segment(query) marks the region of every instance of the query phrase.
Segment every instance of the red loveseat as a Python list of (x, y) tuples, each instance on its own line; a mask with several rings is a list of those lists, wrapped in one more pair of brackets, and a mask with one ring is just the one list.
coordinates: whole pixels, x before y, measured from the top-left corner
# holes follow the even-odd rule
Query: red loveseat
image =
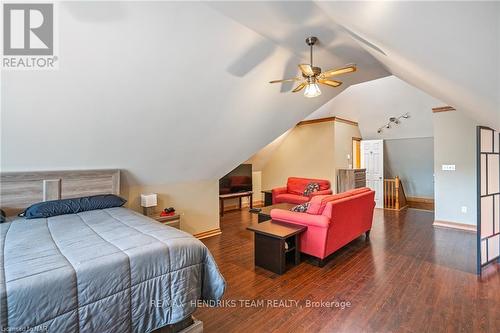
[[(310, 201), (313, 196), (321, 195), (325, 195), (332, 194), (330, 187), (330, 183), (328, 180), (316, 179), (289, 177), (287, 183), (287, 187), (281, 187), (272, 189), (272, 204), (283, 203), (302, 204)], [(320, 188), (319, 191), (313, 192), (308, 196), (304, 196), (304, 191), (309, 183), (318, 183)]]
[(374, 198), (375, 192), (368, 188), (362, 188), (334, 195), (315, 196), (311, 200), (307, 211), (303, 213), (279, 209), (275, 209), (271, 210), (271, 216), (273, 220), (302, 225), (309, 227), (306, 231), (300, 235), (300, 251), (320, 259), (319, 264), (322, 266), (326, 257), (358, 237), (364, 233), (368, 238), (372, 225), (373, 213), (375, 205)]

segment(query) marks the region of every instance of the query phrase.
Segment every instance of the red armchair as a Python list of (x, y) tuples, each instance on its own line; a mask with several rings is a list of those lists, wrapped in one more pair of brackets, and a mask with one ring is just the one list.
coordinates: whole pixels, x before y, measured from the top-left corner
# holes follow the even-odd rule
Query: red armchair
[(361, 188), (334, 195), (316, 196), (311, 199), (308, 209), (305, 213), (276, 209), (271, 210), (271, 217), (274, 220), (295, 224), (304, 225), (308, 227), (306, 231), (300, 235), (300, 251), (320, 259), (320, 265), (324, 264), (324, 259), (328, 256), (364, 233), (368, 236), (372, 226), (373, 212), (375, 206), (374, 197), (375, 192), (367, 188)]
[[(287, 187), (281, 187), (272, 189), (272, 200), (273, 204), (282, 203), (302, 204), (310, 201), (313, 196), (322, 195), (327, 195), (332, 194), (330, 187), (330, 183), (328, 180), (316, 179), (301, 178), (293, 177), (289, 177), (287, 183)], [(309, 183), (318, 183), (320, 187), (319, 191), (313, 192), (308, 196), (304, 196), (304, 191)]]

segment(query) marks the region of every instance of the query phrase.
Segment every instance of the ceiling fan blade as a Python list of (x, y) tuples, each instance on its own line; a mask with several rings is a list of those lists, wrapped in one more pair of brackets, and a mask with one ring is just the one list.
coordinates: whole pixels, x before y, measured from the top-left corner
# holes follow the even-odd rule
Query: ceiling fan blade
[(318, 79), (318, 82), (329, 86), (336, 87), (340, 86), (342, 83), (343, 82), (333, 80), (323, 79)]
[(291, 82), (300, 80), (300, 78), (296, 77), (295, 78), (285, 79), (277, 80), (269, 81), (269, 83), (274, 83), (287, 82)]
[(292, 90), (292, 92), (297, 92), (301, 90), (306, 86), (306, 82), (302, 82), (302, 83), (298, 85), (295, 89)]
[(299, 64), (298, 66), (302, 73), (306, 76), (314, 76), (314, 73), (311, 65), (307, 64)]
[(336, 69), (332, 69), (321, 73), (320, 77), (324, 78), (342, 74), (354, 72), (356, 71), (356, 67), (355, 65), (351, 65), (342, 68)]

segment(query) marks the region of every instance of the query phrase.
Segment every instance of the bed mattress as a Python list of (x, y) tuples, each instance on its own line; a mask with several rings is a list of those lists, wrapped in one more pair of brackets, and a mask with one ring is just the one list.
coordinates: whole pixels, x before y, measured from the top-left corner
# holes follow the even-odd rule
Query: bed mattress
[(128, 209), (119, 207), (58, 216), (45, 219), (19, 219), (1, 225), (0, 285), (1, 331), (12, 331), (73, 332), (149, 332), (161, 327), (181, 321), (194, 312), (197, 300), (219, 300), (224, 293), (225, 283), (209, 251), (199, 240), (184, 232), (164, 225)]

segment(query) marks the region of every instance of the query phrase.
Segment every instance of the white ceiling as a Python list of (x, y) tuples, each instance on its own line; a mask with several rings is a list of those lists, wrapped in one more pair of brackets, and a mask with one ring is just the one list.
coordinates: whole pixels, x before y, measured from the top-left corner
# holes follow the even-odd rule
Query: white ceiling
[[(128, 170), (134, 181), (146, 184), (159, 184), (177, 181), (219, 178), (352, 84), (387, 76), (387, 69), (402, 79), (451, 105), (465, 108), (486, 125), (498, 121), (498, 58), (498, 4), (419, 3), (289, 2), (244, 2), (222, 3), (183, 2), (62, 2), (59, 10), (60, 68), (56, 71), (2, 72), (1, 170), (18, 170), (115, 167)], [(313, 34), (320, 38), (314, 63), (325, 69), (353, 62), (358, 64), (359, 72), (339, 77), (346, 82), (341, 88), (324, 88), (321, 97), (312, 99), (287, 92), (292, 86), (269, 85), (267, 81), (298, 73), (295, 65), (308, 59), (304, 38)]]
[[(208, 5), (249, 28), (291, 52), (294, 56), (287, 60), (282, 68), (283, 73), (277, 77), (273, 77), (270, 79), (289, 78), (298, 74), (297, 63), (310, 63), (309, 47), (305, 42), (305, 38), (309, 36), (316, 36), (319, 42), (314, 46), (313, 61), (314, 65), (321, 67), (323, 71), (333, 68), (337, 68), (354, 62), (358, 67), (358, 72), (338, 76), (336, 79), (343, 81), (346, 86), (386, 76), (390, 74), (371, 54), (363, 49), (342, 27), (338, 25), (313, 2), (294, 2), (284, 1), (270, 2), (264, 1), (262, 2), (209, 2)], [(258, 64), (272, 51), (258, 41), (249, 47), (242, 57), (230, 65), (236, 75)], [(292, 84), (288, 82), (282, 90), (287, 91), (292, 88)], [(329, 89), (325, 87), (323, 91)]]
[[(383, 78), (351, 86), (339, 95), (322, 106), (305, 119), (311, 119), (336, 116), (358, 122), (361, 134), (363, 139), (393, 139), (427, 137), (433, 137), (432, 112), (431, 108), (447, 105), (394, 76), (389, 76)], [(390, 117), (397, 117), (408, 112), (411, 118), (402, 120), (400, 124), (389, 129), (384, 129), (382, 133), (377, 133), (378, 129), (387, 123)]]
[(431, 1), (343, 2), (323, 2), (317, 1), (317, 5), (334, 20), (356, 36), (361, 45), (389, 69), (391, 73), (448, 104), (465, 111), (472, 118), (484, 125), (500, 128), (500, 1), (490, 2), (471, 1), (467, 2)]
[[(200, 2), (63, 2), (59, 9), (59, 70), (53, 71), (2, 72), (1, 168), (6, 171), (61, 169), (118, 168), (127, 170), (128, 183), (161, 184), (178, 181), (219, 178), (347, 87), (324, 89), (320, 98), (306, 99), (302, 94), (280, 93), (280, 86), (266, 83), (271, 79), (282, 77), (287, 62), (300, 63), (300, 59), (287, 47), (282, 46)], [(268, 51), (256, 64), (247, 54), (256, 44)], [(356, 80), (369, 79), (368, 68)], [(307, 34), (297, 34), (296, 39), (302, 42)]]
[(264, 167), (269, 161), (275, 152), (278, 147), (283, 143), (285, 139), (291, 131), (291, 129), (284, 133), (274, 140), (248, 159), (245, 163), (252, 164), (252, 171), (262, 171)]

